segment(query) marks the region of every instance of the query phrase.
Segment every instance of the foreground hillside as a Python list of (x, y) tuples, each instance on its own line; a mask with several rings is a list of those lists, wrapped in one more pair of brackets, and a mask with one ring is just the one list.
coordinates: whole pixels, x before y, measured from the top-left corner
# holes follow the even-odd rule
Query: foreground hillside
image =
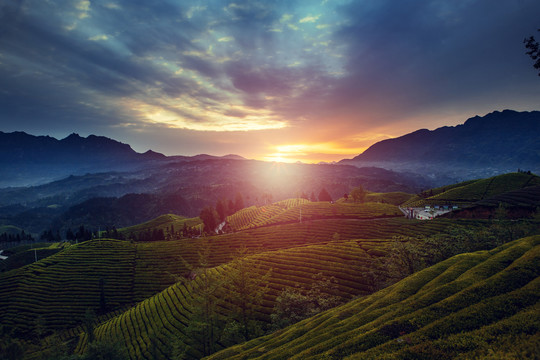
[[(105, 342), (112, 342), (126, 351), (121, 359), (197, 359), (276, 330), (348, 301), (369, 301), (359, 307), (381, 308), (375, 300), (367, 300), (373, 292), (423, 268), (458, 253), (492, 248), (523, 236), (539, 234), (536, 220), (502, 221), (437, 218), (431, 222), (406, 219), (392, 202), (410, 195), (394, 194), (374, 194), (381, 202), (356, 203), (342, 199), (334, 203), (292, 199), (258, 207), (247, 208), (228, 217), (230, 232), (212, 236), (179, 235), (179, 231), (185, 227), (200, 228), (200, 219), (166, 215), (134, 227), (112, 230), (130, 240), (98, 238), (76, 244), (59, 244), (49, 256), (0, 274), (0, 321), (2, 325), (0, 348), (17, 343), (27, 348), (27, 359), (65, 359), (54, 353), (62, 344), (64, 355), (81, 354)], [(162, 233), (166, 241), (133, 241), (146, 233)], [(430, 283), (441, 298), (454, 295), (455, 284), (441, 289)], [(502, 249), (462, 257), (484, 260), (506, 250)], [(317, 328), (321, 331), (336, 320), (335, 313)], [(465, 261), (452, 271), (469, 271), (464, 267), (474, 263)], [(402, 289), (423, 289), (424, 285), (405, 284)], [(404, 300), (393, 295), (384, 295), (385, 301)], [(21, 249), (21, 254), (32, 255), (43, 253)], [(450, 277), (442, 264), (439, 271)], [(294, 328), (293, 333), (300, 334), (303, 328)], [(384, 316), (371, 325), (382, 324)], [(504, 258), (507, 265), (516, 259)], [(377, 314), (370, 311), (361, 317)], [(242, 349), (232, 347), (234, 354)], [(270, 341), (270, 336), (259, 341)], [(391, 314), (390, 307), (383, 312)]]
[[(33, 331), (38, 317), (43, 317), (46, 331), (57, 331), (74, 327), (80, 324), (88, 307), (96, 309), (96, 313), (110, 312), (130, 306), (151, 296), (173, 284), (190, 272), (191, 268), (198, 266), (200, 247), (204, 239), (186, 238), (172, 241), (135, 242), (107, 239), (98, 239), (71, 246), (58, 253), (23, 267), (0, 274), (0, 321), (5, 325), (13, 328), (17, 334), (26, 335)], [(332, 219), (263, 227), (207, 238), (212, 250), (207, 263), (213, 267), (225, 264), (234, 259), (237, 249), (243, 246), (254, 252), (261, 252), (300, 247), (312, 244), (323, 244), (331, 242), (337, 233), (341, 240), (360, 239), (389, 239), (396, 235), (428, 235), (438, 233), (455, 223), (472, 224), (477, 222), (441, 220), (430, 222), (408, 221), (402, 217), (376, 220)], [(101, 293), (106, 299), (106, 308), (100, 305)]]
[[(261, 323), (261, 330), (267, 327), (277, 299), (284, 289), (311, 288), (317, 279), (334, 279), (330, 282), (322, 282), (329, 287), (322, 291), (332, 291), (324, 295), (332, 297), (335, 303), (345, 302), (356, 296), (369, 293), (372, 285), (363, 275), (367, 273), (372, 262), (371, 257), (357, 241), (335, 241), (322, 245), (314, 245), (268, 252), (248, 257), (226, 265), (210, 269), (205, 273), (208, 280), (202, 275), (192, 280), (179, 282), (123, 313), (95, 328), (95, 335), (98, 340), (111, 339), (125, 346), (131, 359), (154, 358), (153, 353), (168, 359), (171, 355), (173, 344), (179, 342), (190, 348), (186, 355), (194, 359), (202, 357), (204, 350), (199, 342), (195, 340), (188, 326), (193, 317), (192, 306), (194, 299), (200, 291), (205, 289), (207, 282), (216, 284), (215, 296), (220, 299), (217, 312), (224, 322), (234, 316), (239, 299), (240, 294), (236, 294), (232, 282), (235, 276), (247, 276), (254, 281), (254, 285), (264, 289), (261, 301), (252, 309), (256, 317)], [(82, 352), (87, 346), (87, 336), (83, 336), (77, 352)], [(220, 333), (224, 330), (216, 323), (215, 334)], [(377, 242), (368, 242), (365, 246), (377, 247)], [(222, 341), (216, 348), (221, 349), (226, 342)], [(380, 241), (379, 247), (384, 247), (386, 242)], [(246, 272), (238, 274), (238, 270)], [(250, 293), (241, 295), (248, 297)]]
[(514, 241), (492, 250), (458, 255), (415, 274), (387, 288), (369, 296), (365, 296), (274, 333), (224, 350), (207, 359), (398, 359), (507, 358), (534, 358), (538, 355), (540, 326), (540, 235)]

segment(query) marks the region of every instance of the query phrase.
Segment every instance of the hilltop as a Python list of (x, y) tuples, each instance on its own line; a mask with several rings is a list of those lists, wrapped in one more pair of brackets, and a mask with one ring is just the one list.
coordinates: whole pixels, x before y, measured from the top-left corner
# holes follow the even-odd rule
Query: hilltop
[[(402, 204), (403, 208), (411, 207), (438, 206), (457, 207), (461, 210), (444, 215), (452, 217), (491, 218), (497, 216), (514, 218), (533, 217), (540, 205), (540, 177), (531, 173), (510, 173), (496, 176), (485, 179), (473, 180), (445, 186), (424, 191), (410, 198)], [(497, 211), (505, 213), (496, 215)]]

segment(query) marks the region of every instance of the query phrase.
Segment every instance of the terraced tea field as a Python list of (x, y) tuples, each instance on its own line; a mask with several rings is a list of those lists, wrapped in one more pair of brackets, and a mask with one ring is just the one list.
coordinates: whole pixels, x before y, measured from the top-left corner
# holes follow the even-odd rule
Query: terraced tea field
[[(327, 291), (345, 301), (369, 294), (374, 288), (372, 274), (374, 260), (387, 254), (388, 246), (394, 236), (427, 236), (443, 232), (454, 226), (463, 226), (480, 229), (490, 225), (489, 221), (453, 219), (438, 219), (426, 222), (405, 219), (396, 206), (386, 203), (314, 203), (299, 198), (262, 207), (245, 209), (229, 218), (238, 227), (236, 232), (207, 237), (143, 242), (106, 239), (96, 239), (61, 249), (55, 254), (28, 265), (0, 274), (0, 322), (16, 336), (26, 338), (34, 336), (38, 323), (46, 335), (57, 331), (63, 341), (78, 338), (78, 353), (87, 348), (87, 337), (82, 331), (81, 323), (88, 308), (92, 309), (99, 315), (95, 333), (98, 338), (118, 341), (125, 346), (131, 359), (169, 358), (172, 350), (171, 344), (180, 341), (184, 346), (189, 345), (188, 358), (200, 358), (202, 354), (199, 344), (190, 337), (187, 328), (193, 316), (191, 305), (195, 294), (203, 289), (204, 279), (213, 279), (221, 286), (215, 296), (221, 300), (218, 312), (222, 320), (239, 308), (229, 278), (244, 260), (254, 265), (250, 273), (251, 279), (264, 279), (266, 290), (261, 302), (256, 307), (257, 319), (268, 325), (278, 297), (284, 289), (309, 288), (318, 276), (335, 279), (337, 287)], [(130, 229), (133, 231), (150, 231), (153, 226), (164, 229), (181, 228), (186, 221), (200, 221), (167, 215)], [(208, 278), (201, 274), (201, 254), (203, 250), (207, 253), (206, 267), (210, 268)], [(236, 260), (240, 249), (244, 249), (250, 255), (243, 260)], [(302, 222), (296, 216), (302, 210)], [(223, 342), (218, 342), (218, 348), (224, 348)], [(383, 270), (378, 276), (386, 276)]]
[[(252, 256), (248, 259), (256, 263), (249, 277), (262, 277), (269, 274), (265, 281), (268, 288), (262, 303), (256, 310), (265, 321), (269, 322), (269, 316), (273, 311), (276, 298), (284, 288), (309, 287), (317, 274), (328, 277), (335, 277), (338, 288), (333, 290), (333, 294), (347, 300), (370, 291), (370, 286), (362, 276), (369, 268), (372, 260), (370, 255), (364, 251), (357, 241), (339, 241), (321, 245), (316, 245), (272, 251)], [(190, 295), (195, 287), (202, 286), (200, 277), (192, 281), (180, 282), (175, 284), (118, 316), (113, 318), (96, 328), (95, 333), (98, 339), (113, 339), (125, 345), (129, 352), (131, 359), (150, 359), (155, 352), (166, 358), (170, 357), (170, 339), (180, 339), (186, 343), (190, 342), (184, 332), (190, 317)], [(211, 276), (219, 278), (216, 282), (224, 284), (217, 297), (223, 301), (219, 311), (224, 317), (234, 305), (230, 295), (231, 291), (226, 281), (231, 264), (221, 266), (212, 270)], [(78, 347), (78, 352), (84, 351), (87, 338), (83, 337)], [(201, 354), (197, 352), (197, 347), (193, 346), (192, 358), (199, 358)]]
[(540, 289), (540, 235), (514, 241), (493, 250), (458, 255), (415, 274), (389, 287), (371, 295), (365, 296), (274, 333), (224, 350), (208, 357), (208, 359), (419, 359), (450, 359), (458, 356), (462, 358), (535, 358), (538, 354), (538, 335), (540, 331), (539, 293)]
[(118, 229), (118, 232), (128, 239), (133, 235), (138, 237), (145, 232), (151, 232), (155, 230), (161, 230), (167, 235), (171, 235), (171, 230), (176, 233), (184, 228), (184, 224), (188, 227), (193, 227), (202, 224), (202, 221), (198, 218), (188, 218), (173, 214), (165, 214), (147, 222), (129, 227)]
[[(7, 326), (14, 326), (22, 333), (30, 331), (35, 325), (36, 317), (42, 316), (49, 330), (63, 330), (79, 324), (87, 308), (99, 309), (100, 289), (100, 279), (104, 280), (104, 289), (108, 310), (114, 310), (143, 300), (173, 284), (197, 264), (199, 245), (205, 239), (186, 239), (171, 241), (133, 243), (126, 241), (101, 239), (74, 245), (56, 254), (32, 264), (0, 275), (0, 321)], [(337, 233), (341, 240), (354, 239), (388, 239), (394, 235), (417, 234), (429, 234), (441, 231), (454, 222), (445, 220), (430, 222), (413, 222), (400, 218), (367, 221), (347, 219), (322, 220), (303, 223), (264, 227), (208, 238), (212, 250), (209, 264), (216, 266), (230, 262), (239, 247), (244, 246), (256, 252), (284, 249), (312, 244), (330, 243)]]
[(320, 219), (350, 218), (353, 219), (368, 219), (384, 217), (399, 217), (403, 215), (396, 206), (391, 204), (374, 202), (358, 203), (339, 201), (335, 203), (325, 202), (313, 202), (303, 199), (291, 199), (270, 205), (259, 207), (253, 206), (242, 210), (228, 217), (227, 220), (233, 230), (237, 231), (266, 226), (299, 222)]
[(469, 181), (462, 183), (430, 190), (426, 198), (417, 195), (404, 203), (404, 206), (417, 207), (427, 205), (444, 205), (449, 204), (454, 205), (465, 206), (470, 205), (478, 201), (499, 195), (507, 192), (540, 185), (540, 177), (533, 174), (531, 175), (520, 173), (511, 173), (474, 181)]

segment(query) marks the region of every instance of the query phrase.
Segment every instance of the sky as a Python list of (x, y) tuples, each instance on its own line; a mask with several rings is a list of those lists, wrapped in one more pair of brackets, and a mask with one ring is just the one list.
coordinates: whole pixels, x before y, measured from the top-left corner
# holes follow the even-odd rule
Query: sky
[(431, 129), (463, 123), (467, 118), (506, 108), (521, 111), (540, 110), (540, 79), (522, 41), (532, 35), (540, 39), (540, 0), (330, 0), (266, 1), (30, 0), (3, 0), (0, 4), (0, 132), (19, 131), (62, 138), (72, 133), (106, 136), (131, 145), (139, 153), (149, 149), (169, 155), (230, 154), (270, 161), (335, 161), (356, 156), (377, 141), (398, 136), (423, 128)]

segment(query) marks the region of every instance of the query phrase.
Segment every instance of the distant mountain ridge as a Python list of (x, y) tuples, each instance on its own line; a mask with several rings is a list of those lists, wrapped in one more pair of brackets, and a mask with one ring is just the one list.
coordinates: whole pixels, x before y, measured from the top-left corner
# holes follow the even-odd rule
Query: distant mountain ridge
[[(36, 136), (21, 132), (4, 133), (0, 131), (0, 175), (0, 187), (37, 185), (64, 178), (71, 175), (83, 175), (87, 173), (96, 173), (112, 171), (131, 171), (158, 164), (163, 162), (213, 159), (218, 157), (204, 154), (193, 156), (169, 156), (150, 150), (144, 153), (139, 153), (133, 150), (130, 145), (102, 136), (91, 135), (84, 137), (74, 133), (61, 140), (48, 136)], [(233, 159), (244, 159), (236, 155), (228, 155), (222, 158)]]
[(469, 119), (463, 124), (452, 127), (445, 126), (431, 131), (423, 129), (395, 138), (381, 141), (373, 145), (361, 154), (351, 159), (341, 160), (340, 164), (360, 166), (376, 166), (399, 171), (405, 170), (420, 173), (436, 172), (457, 175), (463, 170), (477, 171), (479, 177), (514, 171), (519, 168), (538, 172), (540, 168), (540, 111), (522, 112), (506, 110), (489, 113), (483, 117), (477, 116)]

